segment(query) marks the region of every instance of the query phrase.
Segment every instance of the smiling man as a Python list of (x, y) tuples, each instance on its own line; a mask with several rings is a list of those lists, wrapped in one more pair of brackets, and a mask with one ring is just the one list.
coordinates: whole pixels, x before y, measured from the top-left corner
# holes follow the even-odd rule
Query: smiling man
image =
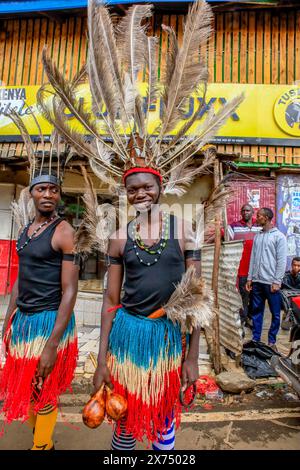
[(56, 421), (58, 396), (69, 387), (75, 371), (77, 355), (77, 339), (73, 309), (76, 300), (78, 280), (78, 267), (73, 263), (74, 231), (69, 224), (58, 216), (56, 211), (61, 198), (60, 183), (56, 176), (46, 173), (33, 178), (30, 185), (30, 191), (35, 207), (35, 217), (23, 230), (17, 242), (17, 250), (19, 258), (19, 275), (13, 289), (4, 324), (2, 334), (6, 348), (6, 360), (0, 383), (0, 398), (4, 400), (2, 410), (7, 422), (17, 419), (27, 420), (34, 430), (32, 450), (54, 450), (52, 437)]
[[(184, 390), (198, 379), (199, 330), (195, 329), (191, 334), (187, 356), (183, 357), (183, 346), (180, 327), (158, 313), (170, 298), (187, 267), (193, 264), (199, 269), (199, 253), (193, 250), (189, 226), (174, 216), (160, 210), (159, 199), (161, 192), (161, 176), (156, 170), (149, 168), (134, 168), (124, 173), (124, 179), (128, 202), (136, 209), (136, 216), (125, 228), (121, 228), (110, 240), (108, 255), (108, 285), (102, 308), (101, 332), (98, 365), (94, 378), (95, 392), (104, 381), (109, 387), (113, 385), (116, 392), (126, 396), (128, 403), (128, 415), (115, 430), (112, 442), (112, 450), (132, 450), (135, 446), (136, 439), (141, 440), (145, 437), (153, 442), (153, 450), (169, 450), (174, 448), (175, 434), (174, 419), (178, 425), (180, 413), (179, 394), (181, 386)], [(125, 273), (124, 294), (121, 300), (121, 286)]]

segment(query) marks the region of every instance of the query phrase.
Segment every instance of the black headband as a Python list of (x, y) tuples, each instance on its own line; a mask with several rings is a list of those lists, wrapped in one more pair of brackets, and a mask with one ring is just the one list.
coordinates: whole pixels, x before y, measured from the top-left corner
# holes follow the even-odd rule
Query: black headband
[(29, 190), (31, 191), (34, 186), (38, 184), (44, 183), (48, 183), (56, 185), (60, 187), (61, 185), (60, 181), (56, 176), (49, 174), (43, 174), (45, 175), (40, 175), (32, 179)]

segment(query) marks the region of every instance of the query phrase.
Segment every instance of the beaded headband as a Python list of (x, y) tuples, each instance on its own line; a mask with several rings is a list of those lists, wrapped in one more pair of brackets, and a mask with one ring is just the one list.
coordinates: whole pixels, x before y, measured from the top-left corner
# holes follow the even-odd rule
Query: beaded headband
[(149, 173), (159, 177), (160, 181), (161, 184), (163, 180), (162, 176), (159, 171), (149, 167), (136, 167), (129, 169), (123, 173), (123, 182), (125, 185), (126, 178), (132, 174), (139, 173)]

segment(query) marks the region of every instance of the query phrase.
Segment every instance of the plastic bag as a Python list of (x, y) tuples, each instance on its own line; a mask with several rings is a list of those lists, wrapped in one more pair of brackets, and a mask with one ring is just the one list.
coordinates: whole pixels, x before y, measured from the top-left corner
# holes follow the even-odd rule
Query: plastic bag
[(281, 355), (265, 344), (261, 342), (250, 341), (245, 343), (243, 347), (243, 352), (241, 358), (242, 365), (247, 375), (252, 379), (266, 377), (277, 377), (278, 375), (270, 364), (270, 360), (273, 355)]
[(201, 375), (203, 376), (200, 376), (196, 383), (197, 387), (197, 393), (201, 395), (204, 395), (207, 400), (220, 401), (223, 399), (223, 392), (221, 391), (214, 378), (211, 377), (206, 375)]

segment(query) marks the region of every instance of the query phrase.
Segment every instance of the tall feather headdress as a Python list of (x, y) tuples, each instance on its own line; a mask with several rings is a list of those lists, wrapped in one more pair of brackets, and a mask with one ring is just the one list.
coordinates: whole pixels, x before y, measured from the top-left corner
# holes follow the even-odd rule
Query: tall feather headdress
[[(72, 155), (72, 148), (68, 142), (62, 142), (62, 137), (55, 126), (50, 137), (50, 145), (46, 142), (34, 110), (28, 108), (27, 116), (30, 115), (34, 120), (37, 130), (40, 142), (39, 147), (39, 151), (23, 120), (15, 110), (11, 110), (10, 114), (8, 115), (18, 129), (25, 145), (29, 166), (28, 170), (29, 174), (29, 186), (23, 189), (20, 194), (18, 201), (14, 201), (11, 206), (15, 221), (18, 228), (19, 232), (34, 218), (34, 208), (33, 201), (30, 195), (30, 188), (35, 184), (46, 181), (61, 185), (63, 179), (66, 166)], [(80, 71), (73, 79), (70, 86), (74, 88), (81, 83), (86, 73), (86, 69), (84, 66)], [(62, 102), (56, 99), (56, 104), (60, 109), (62, 106)], [(42, 89), (40, 89), (38, 94), (42, 94)]]
[[(93, 113), (88, 113), (72, 85), (60, 72), (44, 50), (43, 62), (52, 90), (43, 85), (39, 97), (39, 102), (46, 118), (52, 123), (59, 134), (82, 155), (89, 159), (92, 170), (114, 191), (118, 190), (125, 176), (135, 169), (144, 168), (158, 172), (167, 193), (182, 195), (196, 176), (206, 171), (209, 163), (206, 159), (198, 168), (193, 167), (191, 158), (210, 141), (243, 100), (243, 94), (230, 100), (216, 114), (212, 108), (203, 124), (196, 121), (200, 108), (191, 117), (183, 121), (189, 97), (195, 92), (203, 94), (202, 105), (204, 104), (208, 78), (206, 63), (199, 53), (201, 47), (205, 46), (211, 35), (213, 15), (210, 7), (205, 1), (197, 0), (191, 6), (186, 19), (181, 47), (172, 28), (162, 26), (169, 39), (165, 71), (158, 83), (157, 76), (157, 50), (159, 46), (157, 38), (147, 35), (147, 22), (152, 14), (152, 5), (132, 5), (116, 26), (105, 4), (96, 0), (88, 0), (88, 37), (89, 41), (87, 69)], [(154, 130), (149, 130), (149, 120), (152, 104), (161, 102), (162, 117)], [(83, 129), (83, 133), (74, 129), (64, 115), (65, 106)], [(138, 82), (142, 72), (146, 78), (146, 97), (142, 92)], [(83, 135), (90, 135), (91, 142), (87, 142)], [(101, 120), (102, 132), (98, 131)]]

